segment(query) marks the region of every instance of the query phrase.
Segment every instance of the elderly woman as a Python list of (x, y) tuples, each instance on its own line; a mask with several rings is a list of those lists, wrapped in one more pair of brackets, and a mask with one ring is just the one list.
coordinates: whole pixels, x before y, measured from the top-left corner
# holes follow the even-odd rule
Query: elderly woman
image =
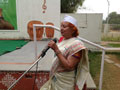
[(81, 42), (77, 36), (79, 35), (77, 27), (77, 23), (76, 19), (70, 16), (65, 16), (65, 17), (61, 24), (61, 31), (62, 39), (59, 40), (61, 41), (57, 44), (53, 41), (51, 40), (48, 44), (49, 47), (55, 52), (56, 56), (54, 60), (54, 62), (51, 69), (50, 76), (51, 76), (48, 82), (44, 84), (40, 90), (83, 90), (83, 88), (85, 84), (86, 80), (88, 76), (89, 71), (88, 66), (87, 56), (86, 52), (86, 48), (82, 42)]

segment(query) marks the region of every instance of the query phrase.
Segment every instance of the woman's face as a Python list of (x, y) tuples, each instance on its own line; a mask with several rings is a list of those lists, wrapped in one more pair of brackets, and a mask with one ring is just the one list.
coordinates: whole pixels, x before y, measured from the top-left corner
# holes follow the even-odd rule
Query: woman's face
[(74, 31), (69, 27), (69, 23), (67, 22), (62, 22), (61, 25), (61, 35), (65, 38), (63, 39), (68, 39), (74, 37), (72, 35)]

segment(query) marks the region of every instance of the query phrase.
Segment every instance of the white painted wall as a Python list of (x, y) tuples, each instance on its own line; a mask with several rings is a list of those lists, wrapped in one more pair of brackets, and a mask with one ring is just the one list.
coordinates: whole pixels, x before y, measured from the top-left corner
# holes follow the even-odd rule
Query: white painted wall
[[(56, 27), (60, 27), (60, 23), (63, 18), (65, 14), (61, 14), (60, 16), (60, 0), (46, 0), (46, 4), (47, 8), (44, 14), (43, 11), (42, 6), (44, 2), (44, 0), (16, 0), (17, 19), (18, 30), (12, 30), (6, 31), (0, 30), (0, 39), (29, 39), (29, 36), (27, 32), (27, 25), (29, 21), (34, 20), (38, 20), (43, 22), (44, 24), (48, 22), (53, 22)], [(101, 40), (101, 36), (102, 20), (102, 14), (85, 14), (81, 13), (83, 14), (68, 14), (76, 18), (78, 21), (80, 36), (93, 42), (95, 42), (99, 43)], [(60, 32), (59, 34), (56, 30), (55, 35), (55, 37), (60, 37)]]
[[(29, 37), (27, 31), (27, 23), (32, 20), (38, 20), (43, 22), (44, 24), (48, 22), (53, 22), (55, 26), (59, 27), (60, 23), (60, 0), (46, 0), (46, 4), (47, 8), (45, 11), (45, 13), (43, 13), (43, 9), (42, 6), (44, 2), (44, 0), (16, 0), (16, 4), (17, 16), (17, 20), (18, 30), (0, 30), (0, 39), (29, 39)], [(55, 34), (55, 37), (59, 35), (56, 33), (58, 33), (57, 31)]]
[[(99, 43), (101, 41), (101, 37), (102, 23), (102, 14), (97, 14), (99, 13), (95, 14), (91, 13), (93, 14), (85, 14), (81, 13), (83, 14), (67, 14), (70, 15), (76, 18), (78, 22), (79, 33), (80, 35), (79, 36), (84, 38), (93, 42)], [(64, 15), (68, 15), (64, 13), (65, 14), (61, 14), (61, 20), (63, 20), (64, 16)]]

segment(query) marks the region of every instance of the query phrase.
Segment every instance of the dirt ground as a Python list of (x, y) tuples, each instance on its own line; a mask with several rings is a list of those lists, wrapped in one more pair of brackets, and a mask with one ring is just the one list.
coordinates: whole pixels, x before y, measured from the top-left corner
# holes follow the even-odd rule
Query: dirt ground
[[(120, 68), (111, 63), (110, 65), (109, 63), (105, 62), (104, 67), (103, 83), (102, 90), (120, 90)], [(114, 55), (108, 55), (112, 61), (113, 60), (115, 63), (119, 63), (120, 65), (120, 60), (118, 60), (118, 58)], [(94, 80), (97, 86), (98, 86), (99, 82), (99, 73), (95, 78), (95, 80)]]
[[(113, 63), (107, 63), (105, 60), (104, 66), (103, 79), (102, 90), (120, 90), (120, 67), (115, 66)], [(113, 61), (115, 63), (120, 64), (120, 60), (117, 58), (118, 57), (112, 54), (108, 54), (106, 55), (111, 58), (108, 58)], [(101, 45), (105, 47), (110, 43), (116, 44), (120, 44), (120, 42), (116, 42), (106, 41), (101, 41)], [(118, 32), (113, 32), (111, 31), (108, 36), (116, 37), (117, 35), (117, 37), (120, 36), (120, 31)], [(95, 82), (97, 87), (99, 86), (99, 80), (100, 74), (98, 73), (94, 79)]]
[(109, 56), (111, 60), (115, 62), (116, 63), (120, 64), (120, 60), (118, 59), (116, 55), (110, 54), (106, 55)]
[(101, 90), (120, 90), (120, 68), (119, 68), (112, 64), (109, 64), (105, 62), (105, 65), (103, 79), (103, 89)]

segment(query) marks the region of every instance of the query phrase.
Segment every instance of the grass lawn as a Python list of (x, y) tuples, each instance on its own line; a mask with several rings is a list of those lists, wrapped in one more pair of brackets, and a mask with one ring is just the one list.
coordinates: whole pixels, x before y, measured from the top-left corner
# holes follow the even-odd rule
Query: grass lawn
[(116, 44), (110, 43), (106, 46), (111, 47), (120, 48), (120, 44)]
[[(120, 48), (120, 43), (116, 44), (118, 43), (111, 43), (107, 44), (107, 47), (118, 48)], [(117, 57), (120, 61), (120, 52), (107, 52), (109, 53), (117, 56)]]
[(106, 54), (110, 54), (115, 55), (118, 59), (120, 62), (120, 52), (106, 52)]
[(93, 78), (97, 75), (96, 74), (100, 72), (101, 60), (101, 54), (97, 52), (91, 52), (87, 55), (89, 56), (90, 68), (90, 72)]
[(101, 63), (101, 53), (95, 52), (89, 52), (88, 57), (89, 57), (90, 67), (90, 72), (97, 87), (97, 90), (98, 90), (99, 80), (100, 69)]
[(120, 68), (116, 67), (114, 64), (110, 64), (106, 62), (105, 61), (104, 68), (103, 81), (103, 85), (102, 90), (120, 90)]
[[(119, 86), (120, 82), (120, 68), (117, 67), (113, 64), (109, 64), (106, 62), (105, 61), (104, 68), (103, 79), (102, 90), (120, 90), (120, 84)], [(97, 87), (97, 89), (95, 90), (98, 90), (99, 82), (100, 73), (101, 61), (101, 53), (97, 52), (89, 52), (89, 53), (88, 57), (89, 55), (90, 67), (90, 72)], [(107, 52), (107, 55), (112, 54), (112, 55), (116, 55), (120, 61), (120, 54), (118, 51), (117, 53), (113, 52)], [(113, 59), (115, 58), (110, 58)]]
[(119, 61), (120, 61), (120, 52), (117, 53), (113, 55), (116, 55)]
[(104, 41), (112, 41), (117, 42), (115, 41), (119, 42), (120, 41), (120, 37), (102, 37), (101, 40)]
[(120, 61), (120, 52), (117, 56)]

